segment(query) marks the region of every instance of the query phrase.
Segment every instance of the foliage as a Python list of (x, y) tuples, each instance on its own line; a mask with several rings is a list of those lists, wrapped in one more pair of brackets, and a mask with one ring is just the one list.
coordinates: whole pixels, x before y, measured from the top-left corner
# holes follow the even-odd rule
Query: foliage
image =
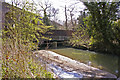
[[(75, 30), (72, 34), (72, 39), (71, 37), (70, 42), (73, 46), (80, 47), (80, 45), (85, 47), (89, 48), (89, 45), (88, 45), (90, 42), (89, 38), (90, 39), (86, 29), (82, 24), (81, 26), (77, 26), (75, 29)], [(82, 26), (84, 27), (81, 27)]]
[(80, 14), (78, 18), (77, 17), (78, 23), (79, 25), (84, 24), (84, 23), (83, 19), (87, 17), (88, 16), (86, 12), (85, 13), (85, 8), (84, 11), (80, 11), (81, 14)]
[(40, 11), (43, 11), (43, 16), (44, 14), (43, 18), (43, 22), (46, 26), (50, 26), (51, 25), (50, 22), (49, 18), (47, 18), (51, 16), (47, 14), (47, 11), (51, 9), (51, 2), (50, 4), (49, 0), (45, 0), (43, 1), (38, 3), (38, 4), (41, 9)]
[(86, 26), (84, 22), (87, 20), (85, 19), (88, 19), (87, 15), (85, 15), (85, 10), (83, 13), (81, 10), (81, 15), (77, 18), (78, 22), (78, 26), (77, 24), (76, 28), (73, 29), (76, 31), (73, 32), (72, 37), (70, 40), (70, 43), (74, 46), (78, 47), (79, 49), (79, 47), (82, 48), (81, 46), (89, 48), (90, 39), (89, 35), (88, 28), (86, 28)]
[[(33, 49), (37, 49), (37, 46), (39, 44), (35, 42), (39, 42), (40, 39), (44, 39), (45, 37), (41, 35), (43, 34), (52, 27), (50, 26), (45, 26), (40, 19), (41, 18), (38, 14), (34, 14), (34, 13), (36, 10), (36, 8), (34, 4), (27, 1), (24, 2), (19, 3), (20, 5), (15, 4), (16, 6), (11, 5), (7, 6), (11, 9), (10, 10), (6, 15), (5, 19), (6, 21), (3, 31), (2, 30), (3, 35), (3, 39), (2, 46), (3, 44), (2, 51), (2, 57), (3, 55), (2, 62), (3, 60), (2, 68), (3, 72), (2, 73), (4, 78), (37, 78), (35, 77), (43, 78), (47, 78), (45, 77), (51, 78), (52, 76), (52, 74), (46, 71), (45, 68), (41, 67), (40, 61), (39, 63), (34, 57), (34, 55), (32, 52)], [(18, 6), (22, 7), (20, 8), (16, 7)]]
[(51, 78), (54, 76), (51, 73), (46, 71), (45, 66), (44, 64), (42, 67), (40, 61), (36, 60), (36, 57), (34, 57), (35, 55), (31, 52), (27, 52), (29, 51), (25, 48), (24, 47), (26, 46), (20, 45), (19, 44), (19, 49), (15, 48), (13, 44), (11, 44), (11, 42), (12, 40), (8, 41), (6, 42), (8, 43), (3, 43), (2, 58), (2, 77), (5, 78), (17, 78), (15, 79), (20, 78)]
[[(35, 48), (37, 44), (32, 42), (33, 40), (37, 40), (38, 43), (40, 38), (41, 39), (43, 38), (42, 34), (43, 34), (48, 30), (50, 30), (48, 29), (52, 27), (50, 26), (45, 26), (40, 19), (41, 17), (38, 15), (32, 13), (33, 11), (32, 9), (30, 13), (29, 10), (30, 12), (30, 8), (31, 6), (24, 7), (26, 6), (24, 6), (21, 11), (20, 9), (19, 9), (15, 7), (12, 7), (10, 11), (6, 14), (6, 18), (5, 31), (4, 31), (6, 35), (6, 38), (4, 36), (4, 39), (9, 39), (8, 38), (9, 35), (9, 38), (15, 40), (16, 44), (19, 44), (17, 45), (21, 44), (26, 45), (28, 43), (31, 48), (29, 49)], [(25, 4), (27, 5), (30, 3)]]
[[(117, 31), (115, 29), (115, 33), (113, 30), (114, 30), (113, 26), (114, 27), (112, 24), (115, 19), (116, 21), (117, 17), (116, 12), (118, 11), (117, 6), (118, 8), (119, 3), (111, 2), (113, 3), (101, 2), (94, 2), (89, 3), (84, 3), (86, 7), (87, 7), (90, 12), (91, 15), (87, 21), (86, 19), (87, 29), (88, 27), (89, 36), (91, 37), (91, 41), (90, 45), (91, 44), (93, 48), (98, 49), (105, 51), (111, 52), (112, 53), (114, 52), (114, 48), (118, 48), (117, 47), (113, 42), (117, 39), (114, 36)], [(102, 46), (104, 45), (104, 47), (100, 47)], [(117, 51), (116, 53), (118, 53)]]
[(50, 20), (48, 18), (47, 14), (44, 14), (43, 21), (43, 22), (46, 26), (50, 26)]
[[(107, 51), (111, 53), (117, 53), (120, 51), (118, 50), (120, 45), (119, 42), (119, 25), (115, 25), (112, 23), (117, 20), (117, 16), (116, 14), (118, 10), (118, 7), (120, 4), (116, 2), (110, 2), (112, 3), (106, 2), (101, 2), (97, 1), (99, 2), (84, 2), (84, 4), (87, 8), (90, 14), (89, 16), (84, 19), (85, 29), (83, 28), (79, 28), (86, 31), (80, 31), (86, 33), (87, 33), (90, 38), (89, 39), (90, 43), (88, 44), (92, 47), (89, 48), (94, 49), (100, 51)], [(77, 39), (81, 44), (81, 40)], [(114, 44), (115, 41), (118, 44)]]
[(114, 42), (112, 42), (118, 46), (120, 45), (120, 34), (119, 36), (120, 32), (120, 20), (116, 21), (114, 21), (112, 25), (113, 26), (112, 30), (113, 29), (114, 38)]
[(95, 2), (96, 3), (90, 2), (92, 3), (84, 3), (86, 7), (87, 7), (90, 12), (91, 16), (91, 18), (89, 22), (90, 22), (90, 25), (88, 26), (92, 27), (88, 29), (91, 31), (91, 34), (90, 34), (93, 38), (95, 41), (106, 43), (110, 43), (112, 39), (113, 34), (112, 31), (112, 21), (116, 19), (116, 15), (115, 14), (117, 11), (117, 7), (118, 3), (113, 3), (115, 2), (110, 3), (104, 2), (97, 2), (99, 3)]

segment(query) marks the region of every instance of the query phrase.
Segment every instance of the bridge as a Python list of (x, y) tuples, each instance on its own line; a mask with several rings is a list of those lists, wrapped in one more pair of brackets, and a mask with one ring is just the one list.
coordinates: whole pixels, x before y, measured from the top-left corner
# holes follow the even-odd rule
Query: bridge
[[(43, 40), (44, 44), (48, 44), (46, 45), (51, 44), (55, 44), (56, 45), (60, 43), (61, 44), (62, 44), (66, 41), (70, 41), (69, 40), (72, 35), (73, 30), (72, 32), (72, 30), (52, 30), (50, 31), (49, 31), (45, 34), (42, 35), (44, 36), (52, 39), (50, 40), (45, 39)], [(7, 3), (3, 1), (5, 0), (2, 1), (4, 2), (0, 3), (1, 4), (0, 7), (1, 5), (0, 9), (2, 13), (2, 17), (0, 17), (1, 21), (0, 22), (4, 24), (0, 24), (0, 26), (2, 26), (0, 29), (3, 28), (4, 28), (5, 19), (5, 15), (10, 11), (10, 7), (11, 7), (13, 6)], [(38, 41), (41, 42), (42, 42), (42, 41)], [(20, 9), (19, 7), (18, 9)], [(41, 43), (40, 42), (40, 44), (41, 44)]]
[(69, 41), (71, 36), (72, 36), (72, 32), (74, 31), (71, 30), (53, 30), (49, 31), (45, 34), (42, 35), (49, 38), (51, 38), (51, 40), (46, 40), (48, 39), (42, 40), (45, 41), (41, 44), (43, 45), (44, 43), (45, 47), (49, 47), (54, 46), (56, 49), (58, 46), (59, 45), (64, 45), (68, 42), (66, 41)]
[(51, 38), (50, 42), (51, 41), (65, 41), (69, 40), (72, 35), (72, 32), (74, 31), (70, 30), (50, 30), (52, 31), (48, 31), (45, 35), (44, 33), (43, 36)]

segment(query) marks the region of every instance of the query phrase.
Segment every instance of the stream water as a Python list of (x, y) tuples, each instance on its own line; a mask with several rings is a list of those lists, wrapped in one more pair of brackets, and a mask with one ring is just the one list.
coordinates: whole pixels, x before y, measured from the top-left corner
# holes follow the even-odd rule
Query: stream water
[(119, 72), (118, 67), (118, 57), (114, 55), (107, 54), (103, 54), (89, 51), (87, 50), (83, 50), (71, 48), (62, 48), (60, 49), (50, 49), (53, 51), (57, 53), (68, 57), (73, 59), (84, 63), (88, 65), (96, 67), (100, 69), (102, 69), (109, 72), (114, 74), (117, 75), (118, 75)]

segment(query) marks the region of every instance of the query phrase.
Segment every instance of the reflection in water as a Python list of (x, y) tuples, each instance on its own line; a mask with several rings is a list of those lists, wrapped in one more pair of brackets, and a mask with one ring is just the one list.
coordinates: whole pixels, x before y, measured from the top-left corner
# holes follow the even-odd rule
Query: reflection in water
[[(118, 62), (118, 58), (116, 56), (105, 54), (95, 54), (93, 55), (94, 54), (90, 55), (89, 56), (91, 62), (92, 60), (93, 66), (97, 67), (101, 69), (103, 69), (112, 73), (116, 74), (117, 76), (116, 69), (118, 72), (118, 64), (117, 66)], [(90, 54), (90, 53), (89, 52), (89, 54)]]
[[(71, 48), (64, 48), (62, 49), (55, 49), (51, 50), (54, 51), (58, 53), (71, 58), (87, 64), (101, 69), (105, 70), (114, 74), (117, 75), (119, 74), (120, 76), (120, 58), (118, 62), (118, 58), (118, 57), (113, 55), (107, 54), (102, 54), (94, 52), (77, 49)], [(118, 64), (119, 62), (119, 70), (118, 68)], [(117, 71), (119, 72), (116, 72)]]

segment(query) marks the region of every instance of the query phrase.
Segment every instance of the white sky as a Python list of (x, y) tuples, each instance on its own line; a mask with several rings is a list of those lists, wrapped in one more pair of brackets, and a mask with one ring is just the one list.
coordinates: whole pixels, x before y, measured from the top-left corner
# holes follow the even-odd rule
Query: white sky
[[(77, 18), (80, 13), (78, 12), (84, 9), (85, 7), (82, 2), (81, 2), (78, 0), (50, 0), (48, 1), (53, 4), (51, 5), (56, 8), (59, 8), (59, 14), (57, 15), (58, 17), (57, 18), (62, 21), (65, 21), (65, 16), (64, 12), (65, 14), (64, 9), (65, 4), (68, 8), (71, 4), (74, 4), (76, 5), (74, 5), (75, 7), (74, 15), (75, 13), (74, 18)], [(39, 3), (39, 1), (43, 1), (43, 2), (48, 0), (33, 0), (37, 3)], [(11, 2), (11, 0), (5, 0), (5, 2)], [(78, 3), (76, 4), (74, 3)], [(29, 1), (30, 1), (31, 0), (29, 0)], [(68, 14), (69, 16), (69, 13)]]

